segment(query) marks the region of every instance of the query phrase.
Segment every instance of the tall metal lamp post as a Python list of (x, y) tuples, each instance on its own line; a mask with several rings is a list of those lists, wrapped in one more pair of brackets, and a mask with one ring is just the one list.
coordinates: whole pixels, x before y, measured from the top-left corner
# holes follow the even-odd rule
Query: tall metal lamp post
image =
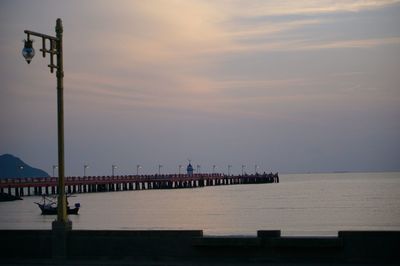
[(57, 165), (53, 165), (52, 167), (53, 171), (52, 173), (52, 177), (55, 177), (55, 169), (59, 168), (58, 167)]
[(89, 165), (88, 164), (84, 164), (84, 168), (83, 166), (84, 170), (84, 177), (86, 177), (86, 173), (88, 168), (89, 168)]
[[(63, 79), (64, 75), (63, 66), (63, 28), (61, 19), (57, 18), (55, 30), (56, 36), (51, 36), (27, 30), (23, 31), (27, 36), (23, 50), (22, 49), (22, 54), (28, 64), (30, 63), (35, 54), (35, 51), (33, 47), (33, 40), (29, 39), (32, 35), (42, 39), (42, 49), (40, 49), (44, 58), (46, 54), (50, 54), (50, 63), (48, 66), (52, 74), (56, 69), (57, 87), (57, 110), (58, 132), (58, 181), (57, 220), (53, 222), (52, 227), (54, 229), (72, 229), (72, 222), (67, 219), (67, 214), (66, 209), (67, 209), (65, 189), (64, 164), (64, 122), (63, 99)], [(54, 62), (54, 56), (56, 56), (56, 62)]]
[(161, 175), (161, 168), (164, 166), (162, 165), (158, 165), (158, 175)]
[(112, 167), (112, 177), (114, 177), (115, 171), (115, 170), (117, 167), (118, 166), (113, 164)]
[(198, 164), (196, 168), (197, 170), (197, 174), (200, 174), (201, 170), (200, 171), (201, 167), (199, 164)]
[(182, 165), (179, 165), (178, 168), (178, 174), (181, 175), (181, 173)]

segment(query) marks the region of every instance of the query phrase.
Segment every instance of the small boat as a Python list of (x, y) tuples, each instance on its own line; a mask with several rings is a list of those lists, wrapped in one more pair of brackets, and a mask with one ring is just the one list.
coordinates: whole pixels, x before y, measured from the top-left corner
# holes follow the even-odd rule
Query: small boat
[(7, 201), (22, 200), (22, 198), (18, 196), (16, 196), (9, 194), (1, 192), (0, 193), (0, 202)]
[[(41, 210), (43, 216), (44, 215), (56, 215), (57, 213), (57, 204), (56, 199), (53, 199), (45, 195), (42, 195), (42, 202), (33, 202), (38, 205)], [(70, 215), (77, 215), (80, 207), (80, 203), (75, 203), (73, 208), (71, 208), (68, 204), (68, 199), (67, 202), (67, 214)]]

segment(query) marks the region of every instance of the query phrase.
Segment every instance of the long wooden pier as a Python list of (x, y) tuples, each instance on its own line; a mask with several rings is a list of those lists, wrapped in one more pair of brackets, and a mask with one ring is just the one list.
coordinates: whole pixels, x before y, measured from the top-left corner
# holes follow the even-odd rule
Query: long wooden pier
[[(148, 175), (100, 176), (76, 177), (66, 177), (65, 184), (65, 189), (66, 193), (87, 193), (98, 192), (121, 191), (136, 190), (192, 188), (210, 186), (246, 184), (279, 183), (279, 178), (278, 173), (274, 174), (241, 175), (205, 174), (198, 174), (188, 175), (184, 174), (178, 175)], [(57, 185), (58, 177), (48, 177), (46, 178), (17, 178), (0, 180), (0, 192), (16, 196), (42, 195), (43, 194), (58, 194)]]

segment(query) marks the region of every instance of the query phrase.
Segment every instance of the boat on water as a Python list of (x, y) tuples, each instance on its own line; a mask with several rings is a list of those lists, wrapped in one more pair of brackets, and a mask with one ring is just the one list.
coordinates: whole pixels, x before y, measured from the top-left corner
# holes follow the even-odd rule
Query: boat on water
[(0, 202), (7, 201), (22, 200), (22, 198), (18, 196), (16, 196), (9, 194), (1, 192), (0, 193)]
[[(40, 202), (33, 202), (38, 205), (41, 210), (43, 216), (44, 215), (56, 215), (57, 213), (57, 202), (55, 198), (51, 198), (45, 195), (42, 195), (42, 201)], [(75, 202), (74, 207), (70, 207), (67, 199), (67, 214), (70, 215), (77, 215), (80, 208), (80, 203), (76, 203)]]

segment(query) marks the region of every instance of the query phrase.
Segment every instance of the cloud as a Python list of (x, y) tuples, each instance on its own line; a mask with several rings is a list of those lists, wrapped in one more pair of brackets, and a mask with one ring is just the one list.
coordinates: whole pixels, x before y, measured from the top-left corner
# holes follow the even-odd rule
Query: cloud
[(309, 39), (297, 39), (281, 41), (273, 41), (268, 43), (256, 44), (234, 45), (224, 51), (213, 51), (219, 53), (227, 52), (228, 53), (234, 53), (241, 52), (245, 53), (268, 52), (282, 52), (315, 50), (330, 49), (362, 48), (371, 48), (379, 46), (388, 45), (400, 45), (400, 37), (390, 37), (386, 38), (361, 39), (347, 40), (330, 40), (324, 41)]
[(227, 0), (225, 1), (217, 1), (222, 9), (223, 8), (228, 9), (228, 12), (234, 17), (247, 17), (268, 16), (300, 15), (309, 15), (333, 13), (344, 12), (358, 12), (363, 10), (367, 10), (380, 8), (400, 2), (399, 0), (318, 0), (297, 0), (299, 1), (284, 0), (266, 1), (262, 0), (248, 1), (244, 0), (232, 1)]
[[(334, 36), (330, 39), (324, 39), (306, 30), (318, 26), (331, 25), (337, 22), (335, 17), (314, 16), (310, 15), (344, 12), (357, 12), (385, 7), (400, 1), (198, 1), (159, 1), (121, 1), (119, 6), (103, 3), (100, 7), (100, 15), (89, 24), (96, 28), (85, 37), (86, 45), (91, 47), (96, 67), (83, 69), (79, 66), (69, 73), (73, 87), (86, 89), (75, 91), (82, 95), (89, 94), (98, 96), (90, 98), (97, 101), (114, 99), (114, 103), (137, 109), (179, 110), (206, 112), (211, 110), (223, 112), (221, 107), (231, 107), (242, 100), (240, 88), (247, 88), (248, 100), (255, 101), (265, 94), (264, 88), (269, 88), (269, 93), (287, 97), (288, 92), (278, 88), (304, 87), (311, 82), (317, 82), (304, 77), (289, 77), (282, 79), (270, 77), (261, 78), (248, 73), (248, 79), (232, 78), (221, 74), (209, 75), (208, 68), (215, 67), (216, 71), (220, 68), (226, 67), (226, 58), (239, 55), (243, 56), (279, 52), (317, 51), (327, 49), (370, 48), (385, 45), (399, 45), (400, 37), (365, 38)], [(76, 54), (81, 55), (80, 47), (74, 47)], [(277, 16), (289, 16), (284, 19), (276, 19)], [(234, 112), (241, 112), (237, 109), (230, 108)], [(265, 96), (258, 99), (266, 100)], [(96, 24), (98, 18), (102, 19)]]
[(308, 45), (304, 45), (304, 46), (299, 48), (300, 50), (305, 49), (329, 49), (352, 48), (371, 48), (384, 45), (399, 45), (400, 43), (400, 37), (390, 37), (388, 38), (365, 39), (351, 40), (344, 40), (325, 42), (316, 43)]
[[(224, 31), (229, 40), (229, 44), (222, 47), (215, 47), (203, 52), (211, 54), (273, 52), (329, 49), (350, 48), (371, 48), (383, 45), (396, 45), (400, 42), (397, 34), (390, 36), (372, 36), (357, 38), (362, 31), (356, 28), (353, 29), (353, 35), (346, 36), (332, 31), (328, 38), (322, 37), (325, 32), (333, 29), (339, 22), (343, 23), (343, 17), (335, 17), (330, 14), (349, 12), (358, 12), (383, 8), (400, 3), (398, 0), (369, 1), (349, 0), (341, 1), (307, 0), (302, 1), (250, 1), (236, 1), (232, 2), (228, 1), (222, 2), (228, 6), (228, 21), (225, 25)], [(348, 28), (352, 28), (350, 19), (357, 19), (353, 16), (348, 16)]]
[[(296, 46), (301, 49), (351, 47), (371, 47), (384, 44), (397, 43), (396, 36), (392, 38), (354, 41), (345, 39), (332, 41), (326, 44), (308, 35), (302, 29), (312, 26), (331, 23), (335, 23), (334, 18), (298, 17), (290, 17), (283, 21), (276, 21), (270, 17), (290, 15), (310, 15), (343, 12), (356, 12), (380, 8), (400, 2), (399, 0), (383, 0), (379, 1), (365, 0), (348, 0), (330, 1), (326, 0), (276, 1), (200, 1), (193, 0), (179, 1), (154, 0), (156, 1), (122, 1), (120, 5), (112, 5), (106, 4), (100, 5), (102, 20), (99, 27), (88, 37), (88, 41), (96, 52), (102, 55), (109, 68), (126, 68), (136, 64), (152, 66), (156, 69), (161, 66), (183, 69), (201, 67), (207, 59), (203, 56), (213, 56), (226, 53), (236, 53), (252, 51), (272, 51), (293, 50)], [(249, 18), (251, 22), (243, 23), (242, 18)], [(112, 15), (113, 23), (107, 23)]]
[(322, 23), (321, 20), (315, 19), (306, 19), (304, 20), (298, 20), (280, 23), (264, 23), (261, 25), (256, 25), (252, 27), (248, 27), (247, 29), (239, 30), (232, 30), (226, 33), (230, 38), (234, 40), (247, 39), (275, 34), (283, 32), (297, 29), (305, 26), (318, 24)]

